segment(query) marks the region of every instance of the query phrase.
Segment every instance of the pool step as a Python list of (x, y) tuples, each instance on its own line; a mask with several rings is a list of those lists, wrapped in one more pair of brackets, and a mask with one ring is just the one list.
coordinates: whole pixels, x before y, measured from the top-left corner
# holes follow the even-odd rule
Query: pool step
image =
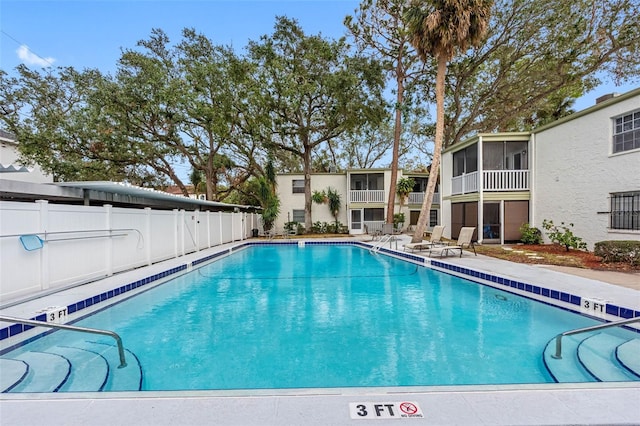
[(57, 392), (65, 383), (69, 377), (71, 369), (71, 364), (65, 357), (50, 353), (32, 351), (23, 353), (12, 359), (24, 361), (28, 366), (28, 372), (26, 376), (12, 387), (9, 392), (14, 393), (26, 393)]
[(79, 345), (80, 347), (93, 350), (100, 354), (107, 360), (110, 367), (109, 376), (107, 382), (104, 387), (103, 391), (137, 391), (141, 390), (142, 384), (142, 367), (136, 355), (127, 349), (125, 349), (125, 354), (127, 366), (120, 368), (120, 364), (119, 353), (116, 345), (111, 341), (86, 341)]
[(568, 383), (591, 382), (596, 381), (580, 364), (577, 354), (577, 350), (581, 340), (575, 336), (567, 336), (562, 338), (562, 359), (556, 359), (552, 357), (556, 350), (555, 347), (556, 341), (555, 337), (551, 339), (545, 348), (543, 358), (544, 363), (554, 380), (559, 383)]
[(551, 339), (545, 348), (543, 355), (544, 364), (555, 381), (561, 383), (592, 382), (596, 381), (611, 382), (640, 380), (640, 375), (633, 374), (640, 370), (640, 362), (637, 361), (640, 344), (640, 339), (629, 340), (605, 333), (596, 334), (567, 336), (562, 339), (562, 359), (556, 359), (551, 356), (555, 353), (555, 338)]
[(627, 340), (619, 337), (604, 333), (599, 333), (584, 339), (578, 347), (578, 357), (583, 366), (599, 381), (608, 382), (633, 381), (634, 377), (620, 364), (615, 355), (617, 348), (621, 345), (627, 342)]
[(48, 353), (56, 354), (64, 357), (72, 364), (71, 373), (67, 381), (60, 387), (59, 392), (81, 392), (102, 391), (107, 381), (109, 374), (109, 366), (107, 360), (101, 355), (91, 350), (73, 347), (63, 346), (57, 346), (50, 349)]
[(23, 380), (28, 373), (29, 367), (27, 363), (21, 360), (0, 358), (0, 392), (4, 393), (10, 390)]
[(0, 391), (14, 393), (47, 392), (68, 392), (133, 391), (140, 390), (142, 385), (142, 368), (135, 354), (125, 349), (127, 367), (119, 368), (120, 362), (117, 347), (113, 343), (80, 341), (72, 346), (57, 346), (49, 348), (44, 352), (32, 351), (22, 353), (11, 358), (0, 358)]
[(620, 363), (622, 365), (631, 373), (639, 379), (640, 379), (640, 339), (636, 338), (628, 341), (618, 346), (616, 353), (616, 357)]

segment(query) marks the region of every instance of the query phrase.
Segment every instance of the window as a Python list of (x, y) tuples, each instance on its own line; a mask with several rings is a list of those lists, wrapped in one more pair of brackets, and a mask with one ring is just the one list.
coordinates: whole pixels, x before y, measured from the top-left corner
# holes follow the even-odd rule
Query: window
[(296, 209), (292, 210), (292, 221), (295, 222), (304, 224), (305, 222), (305, 213), (304, 209)]
[(350, 190), (384, 190), (384, 174), (380, 173), (375, 173), (373, 174), (352, 174), (350, 178)]
[(640, 149), (640, 110), (639, 110), (614, 119), (613, 146), (613, 153), (623, 152), (635, 149)]
[(292, 180), (292, 193), (304, 193), (305, 191), (304, 184), (304, 180)]
[[(429, 224), (428, 226), (432, 228), (434, 226), (438, 225), (438, 211), (437, 209), (434, 209), (430, 210), (429, 220)], [(410, 221), (409, 225), (417, 225), (418, 219), (419, 219), (420, 211), (418, 210), (411, 210), (410, 213), (409, 219)]]
[(610, 226), (612, 229), (635, 230), (640, 230), (640, 191), (635, 192), (611, 194), (611, 201)]
[(428, 226), (433, 227), (438, 225), (438, 210), (436, 210), (432, 209), (431, 211), (430, 209), (430, 217), (429, 219), (430, 225)]
[(383, 221), (385, 220), (384, 209), (382, 208), (365, 208), (364, 211), (364, 220), (367, 221)]
[(483, 145), (483, 170), (524, 170), (528, 169), (527, 158), (527, 142), (519, 141), (505, 141), (501, 142), (485, 142)]
[(474, 172), (478, 170), (477, 143), (453, 154), (453, 177), (462, 175), (466, 173), (470, 173)]

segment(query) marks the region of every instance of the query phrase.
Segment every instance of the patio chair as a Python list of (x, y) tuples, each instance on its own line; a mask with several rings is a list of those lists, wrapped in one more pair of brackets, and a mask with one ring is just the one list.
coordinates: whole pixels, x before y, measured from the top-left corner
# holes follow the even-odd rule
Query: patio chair
[(448, 255), (452, 253), (456, 250), (460, 250), (460, 257), (462, 257), (462, 253), (463, 249), (468, 248), (472, 248), (476, 257), (477, 255), (472, 238), (476, 227), (462, 227), (456, 244), (439, 247), (432, 247), (429, 251), (429, 257), (433, 253), (440, 253), (441, 258), (444, 255)]
[(441, 245), (445, 244), (441, 240), (445, 226), (441, 225), (438, 225), (433, 228), (429, 241), (425, 241), (414, 243), (409, 243), (404, 245), (405, 251), (409, 251), (413, 252), (416, 251), (420, 251), (432, 248), (435, 245)]

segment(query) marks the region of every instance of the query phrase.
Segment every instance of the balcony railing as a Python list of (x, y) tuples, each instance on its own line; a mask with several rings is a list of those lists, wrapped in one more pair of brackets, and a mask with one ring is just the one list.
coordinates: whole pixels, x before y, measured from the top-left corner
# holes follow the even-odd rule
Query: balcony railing
[(529, 190), (529, 170), (492, 170), (483, 172), (483, 189), (486, 191), (514, 191)]
[[(520, 191), (529, 190), (529, 182), (530, 170), (490, 170), (488, 171), (483, 171), (483, 191)], [(459, 176), (452, 177), (452, 195), (464, 194), (469, 193), (478, 192), (478, 172), (474, 172)]]
[(351, 203), (385, 203), (384, 194), (384, 190), (349, 190), (349, 199)]
[[(422, 204), (424, 200), (424, 195), (426, 195), (422, 192), (410, 192), (408, 198), (408, 204)], [(438, 193), (434, 193), (432, 204), (439, 204), (440, 202), (440, 194)]]
[(478, 172), (473, 172), (458, 176), (452, 178), (452, 195), (470, 193), (478, 191)]

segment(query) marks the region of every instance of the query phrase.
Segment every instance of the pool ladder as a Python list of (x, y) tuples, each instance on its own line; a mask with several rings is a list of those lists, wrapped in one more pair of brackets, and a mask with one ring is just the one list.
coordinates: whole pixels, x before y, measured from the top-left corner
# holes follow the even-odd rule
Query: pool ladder
[(374, 245), (369, 249), (370, 253), (376, 253), (388, 242), (390, 243), (394, 236), (390, 234), (389, 234), (382, 236), (380, 240)]
[(109, 336), (114, 338), (117, 344), (119, 355), (120, 364), (117, 368), (123, 368), (127, 366), (122, 340), (120, 336), (113, 331), (89, 328), (39, 321), (8, 316), (0, 315), (0, 321), (13, 323), (24, 324), (34, 326), (39, 326), (48, 328), (59, 329), (96, 334)]

